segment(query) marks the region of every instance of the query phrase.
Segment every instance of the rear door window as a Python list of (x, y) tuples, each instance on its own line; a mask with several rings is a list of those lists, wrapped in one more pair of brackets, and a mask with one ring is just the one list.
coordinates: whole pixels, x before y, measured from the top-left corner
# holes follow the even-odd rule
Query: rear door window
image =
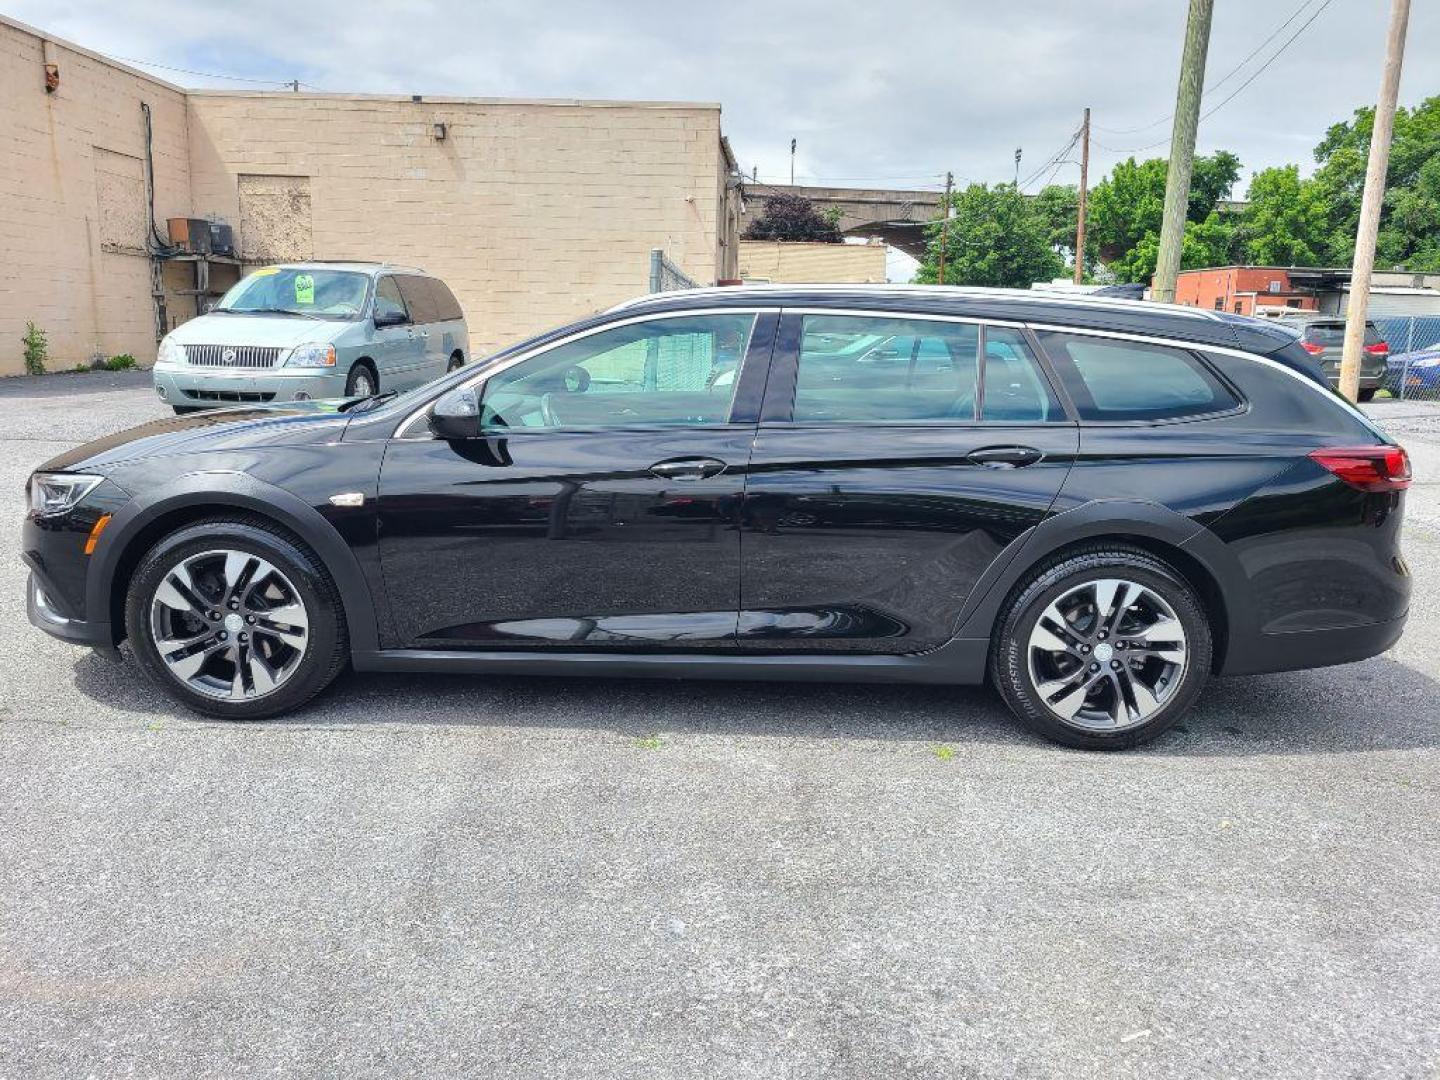
[(1184, 349), (1109, 338), (1042, 331), (1037, 336), (1071, 394), (1082, 419), (1096, 421), (1155, 421), (1227, 411), (1238, 407), (1238, 400), (1198, 357)]
[(1010, 423), (1059, 422), (1066, 419), (1059, 403), (1043, 374), (1030, 346), (1020, 331), (1004, 327), (987, 326), (985, 330), (982, 419), (986, 421)]
[(438, 321), (436, 305), (433, 299), (429, 279), (412, 275), (401, 275), (396, 277), (412, 322), (418, 324), (426, 324)]

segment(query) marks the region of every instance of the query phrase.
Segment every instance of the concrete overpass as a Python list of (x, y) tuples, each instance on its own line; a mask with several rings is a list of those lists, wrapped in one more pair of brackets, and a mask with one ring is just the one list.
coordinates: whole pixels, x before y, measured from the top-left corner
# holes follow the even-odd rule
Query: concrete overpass
[(839, 188), (832, 187), (776, 185), (746, 182), (744, 186), (745, 208), (740, 220), (742, 236), (750, 221), (763, 215), (765, 200), (773, 195), (794, 194), (808, 198), (820, 210), (836, 209), (840, 211), (839, 228), (848, 235), (876, 237), (918, 259), (923, 257), (925, 246), (925, 230), (919, 225), (940, 217), (941, 192), (936, 191)]

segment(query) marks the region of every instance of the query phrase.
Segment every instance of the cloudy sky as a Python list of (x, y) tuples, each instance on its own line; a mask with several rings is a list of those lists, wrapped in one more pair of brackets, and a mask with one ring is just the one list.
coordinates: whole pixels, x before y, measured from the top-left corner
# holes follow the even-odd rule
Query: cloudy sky
[[(1094, 116), (1093, 166), (1097, 177), (1132, 151), (1155, 157), (1166, 151), (1186, 9), (1186, 0), (892, 0), (864, 4), (848, 0), (708, 3), (568, 0), (246, 0), (242, 3), (179, 0), (6, 0), (6, 14), (113, 56), (274, 83), (294, 78), (322, 90), (514, 96), (721, 101), (726, 131), (746, 172), (757, 166), (761, 179), (788, 179), (790, 138), (798, 140), (796, 171), (801, 180), (847, 185), (938, 186), (948, 168), (962, 182), (1012, 180), (1015, 147), (1023, 147), (1022, 181), (1065, 146), (1088, 104)], [(1312, 150), (1328, 125), (1375, 98), (1389, 3), (1379, 0), (1216, 0), (1205, 107), (1217, 111), (1201, 125), (1200, 150), (1231, 149), (1250, 171), (1290, 160), (1310, 166)], [(1440, 3), (1416, 3), (1400, 98), (1411, 103), (1440, 90)], [(259, 85), (153, 68), (155, 73), (193, 87)], [(1073, 151), (1030, 181), (1079, 179)], [(1243, 86), (1278, 51), (1275, 61)]]

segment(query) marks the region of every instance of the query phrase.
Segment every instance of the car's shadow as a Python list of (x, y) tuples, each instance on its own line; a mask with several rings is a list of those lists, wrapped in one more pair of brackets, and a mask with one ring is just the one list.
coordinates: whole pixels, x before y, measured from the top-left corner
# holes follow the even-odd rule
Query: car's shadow
[[(1035, 743), (989, 688), (840, 684), (355, 674), (347, 672), (316, 700), (294, 714), (245, 726), (256, 731), (313, 727), (339, 730), (385, 724), (486, 728), (591, 729), (639, 738), (662, 733), (833, 739), (913, 740), (934, 743)], [(1410, 749), (1440, 747), (1440, 682), (1387, 656), (1342, 667), (1276, 675), (1212, 680), (1194, 710), (1178, 727), (1144, 749), (1146, 753), (1221, 756)], [(146, 680), (127, 652), (121, 665), (87, 654), (75, 665), (75, 684), (81, 692), (104, 705), (206, 723), (226, 724), (188, 713)]]

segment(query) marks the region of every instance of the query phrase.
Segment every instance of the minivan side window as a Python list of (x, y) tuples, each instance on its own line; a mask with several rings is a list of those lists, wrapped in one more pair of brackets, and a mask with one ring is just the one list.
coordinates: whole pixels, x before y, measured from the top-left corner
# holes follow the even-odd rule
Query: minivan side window
[(694, 425), (727, 423), (741, 365), (756, 317), (752, 312), (660, 318), (608, 328), (552, 348), (493, 375), (485, 383), (481, 400), (482, 426), (488, 429), (531, 429), (611, 428), (641, 425)]
[(943, 420), (973, 422), (975, 414), (979, 325), (935, 320), (839, 315), (806, 315), (803, 320), (792, 416), (796, 423), (902, 422)]
[(397, 312), (409, 318), (404, 300), (393, 276), (384, 276), (379, 278), (376, 285), (374, 305), (374, 315), (379, 316), (387, 315)]
[(416, 324), (430, 324), (438, 321), (436, 307), (432, 297), (429, 280), (423, 277), (410, 275), (400, 275), (397, 280), (412, 322)]
[(1037, 336), (1069, 391), (1082, 420), (1115, 421), (1150, 421), (1180, 418), (1230, 410), (1239, 406), (1236, 398), (1195, 355), (1183, 349), (1110, 338), (1038, 330)]
[(428, 278), (427, 283), (431, 293), (431, 298), (436, 309), (435, 313), (436, 321), (458, 321), (463, 319), (463, 312), (458, 302), (446, 284), (438, 278)]

